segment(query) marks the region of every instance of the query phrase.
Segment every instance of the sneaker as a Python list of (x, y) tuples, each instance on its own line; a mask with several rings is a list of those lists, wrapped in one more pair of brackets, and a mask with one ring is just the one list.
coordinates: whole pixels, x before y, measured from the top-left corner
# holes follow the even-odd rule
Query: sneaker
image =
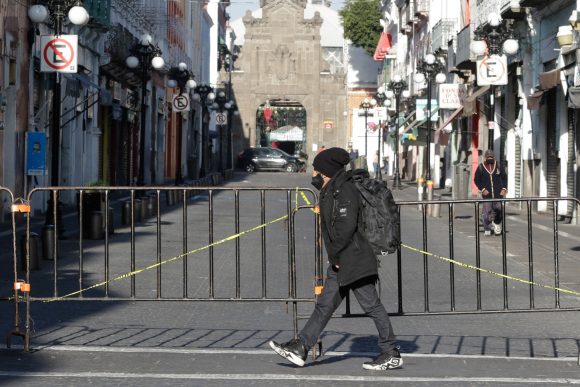
[(491, 230), (485, 230), (484, 233), (485, 236), (491, 236)]
[(502, 228), (501, 224), (497, 224), (493, 223), (493, 226), (495, 235), (501, 235), (502, 231)]
[(395, 349), (384, 353), (375, 358), (373, 361), (363, 363), (363, 368), (369, 370), (385, 370), (402, 367), (403, 363), (403, 359), (401, 357), (399, 350), (395, 348)]
[(308, 352), (303, 343), (298, 339), (294, 339), (284, 344), (279, 344), (274, 341), (269, 342), (270, 347), (278, 354), (291, 362), (296, 365), (301, 367), (304, 366), (307, 356)]

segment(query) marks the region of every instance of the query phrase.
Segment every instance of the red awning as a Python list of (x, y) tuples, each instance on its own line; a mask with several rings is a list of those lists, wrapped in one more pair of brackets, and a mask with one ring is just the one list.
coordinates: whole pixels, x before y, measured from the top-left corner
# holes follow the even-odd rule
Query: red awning
[(374, 60), (377, 61), (382, 61), (388, 53), (388, 52), (391, 47), (391, 34), (383, 32), (382, 32), (378, 43), (374, 54)]

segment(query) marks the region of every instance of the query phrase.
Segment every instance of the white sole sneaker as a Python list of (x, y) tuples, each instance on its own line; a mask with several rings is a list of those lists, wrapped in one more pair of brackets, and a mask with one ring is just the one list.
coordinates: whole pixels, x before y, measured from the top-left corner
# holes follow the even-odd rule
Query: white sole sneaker
[(288, 351), (284, 350), (284, 348), (275, 344), (273, 341), (270, 341), (269, 344), (272, 349), (278, 354), (292, 363), (300, 367), (304, 367), (305, 361), (293, 353)]
[(363, 366), (364, 369), (369, 370), (382, 371), (396, 368), (400, 368), (403, 364), (403, 359), (401, 358), (392, 358), (387, 361), (387, 362), (379, 364), (372, 364), (364, 363)]

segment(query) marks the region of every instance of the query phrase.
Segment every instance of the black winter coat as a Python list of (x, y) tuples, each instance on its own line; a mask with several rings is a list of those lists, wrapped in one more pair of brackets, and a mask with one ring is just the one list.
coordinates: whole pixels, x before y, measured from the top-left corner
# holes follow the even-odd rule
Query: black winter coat
[(474, 178), (474, 182), (480, 192), (485, 189), (491, 194), (485, 199), (494, 198), (501, 198), (500, 192), (504, 189), (507, 189), (507, 182), (508, 184), (507, 176), (503, 168), (496, 162), (494, 162), (491, 172), (486, 169), (484, 164), (480, 164), (476, 170)]
[(338, 276), (339, 286), (345, 286), (366, 277), (377, 276), (378, 272), (378, 262), (370, 244), (359, 228), (361, 197), (352, 180), (352, 172), (339, 171), (321, 191), (319, 204), (322, 224), (322, 233), (330, 264), (339, 265)]

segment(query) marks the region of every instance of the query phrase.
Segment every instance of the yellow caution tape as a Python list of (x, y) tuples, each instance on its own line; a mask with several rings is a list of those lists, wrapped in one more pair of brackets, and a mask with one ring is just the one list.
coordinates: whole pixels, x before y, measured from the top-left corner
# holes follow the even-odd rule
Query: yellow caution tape
[(536, 282), (530, 281), (507, 275), (487, 269), (482, 268), (468, 264), (457, 261), (450, 258), (444, 257), (415, 248), (401, 243), (401, 246), (413, 251), (423, 254), (431, 256), (439, 259), (456, 265), (462, 267), (471, 269), (507, 279), (551, 290), (555, 290), (560, 292), (577, 296), (580, 296), (580, 292), (570, 290), (542, 284)]
[(252, 228), (233, 235), (207, 245), (176, 256), (161, 262), (150, 265), (144, 268), (123, 274), (107, 281), (104, 281), (83, 289), (58, 297), (42, 301), (45, 302), (53, 302), (76, 295), (95, 288), (103, 286), (110, 282), (117, 281), (134, 276), (143, 272), (171, 262), (185, 257), (188, 255), (193, 254), (235, 239), (247, 234), (264, 228), (272, 224), (288, 218), (288, 214)]

